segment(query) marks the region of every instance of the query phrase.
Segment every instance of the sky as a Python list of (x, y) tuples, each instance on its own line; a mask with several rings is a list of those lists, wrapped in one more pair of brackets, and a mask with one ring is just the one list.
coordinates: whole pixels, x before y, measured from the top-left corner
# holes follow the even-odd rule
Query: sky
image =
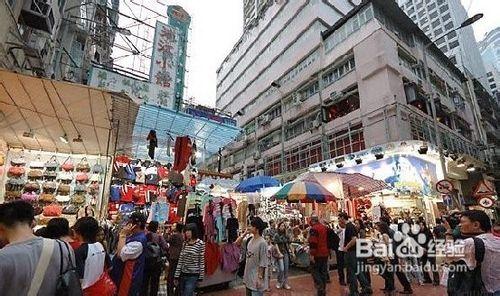
[[(184, 100), (194, 96), (196, 103), (208, 106), (215, 106), (216, 88), (216, 71), (241, 35), (243, 28), (243, 0), (165, 0), (166, 4), (177, 4), (183, 6), (187, 12), (191, 14), (192, 20), (188, 48), (187, 76), (186, 83), (187, 88)], [(473, 25), (474, 30), (477, 41), (482, 40), (486, 32), (500, 26), (500, 0), (460, 0), (470, 15), (481, 12), (485, 16)]]

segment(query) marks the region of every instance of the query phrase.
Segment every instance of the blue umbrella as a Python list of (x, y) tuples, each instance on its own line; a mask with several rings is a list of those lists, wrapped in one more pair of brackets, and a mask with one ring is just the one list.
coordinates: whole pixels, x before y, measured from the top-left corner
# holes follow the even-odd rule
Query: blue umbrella
[(242, 193), (251, 192), (255, 192), (263, 188), (271, 187), (275, 187), (280, 185), (280, 183), (277, 179), (267, 176), (257, 176), (245, 180), (240, 183), (235, 189), (237, 192), (244, 192)]

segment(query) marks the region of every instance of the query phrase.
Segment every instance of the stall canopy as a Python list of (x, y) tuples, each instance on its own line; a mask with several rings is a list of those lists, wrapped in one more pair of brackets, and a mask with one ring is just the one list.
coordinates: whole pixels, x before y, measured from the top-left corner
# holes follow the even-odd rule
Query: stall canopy
[[(64, 153), (106, 155), (112, 154), (114, 141), (108, 141), (112, 135), (112, 128), (113, 114), (112, 109), (128, 108), (135, 103), (129, 98), (122, 94), (114, 94), (83, 85), (22, 75), (10, 72), (6, 70), (0, 70), (0, 135), (10, 146), (38, 150), (63, 152)], [(114, 104), (116, 99), (119, 103)]]
[[(143, 159), (147, 158), (148, 146), (147, 136), (151, 130), (155, 130), (157, 135), (158, 143), (158, 148), (156, 152), (156, 159), (160, 161), (172, 161), (173, 157), (172, 150), (177, 136), (188, 136), (196, 143), (198, 150), (206, 157), (218, 152), (218, 150), (234, 140), (241, 130), (236, 127), (219, 122), (158, 106), (146, 104), (143, 104), (137, 107), (131, 106), (131, 109), (125, 109), (121, 110), (122, 114), (115, 114), (116, 118), (121, 118), (117, 129), (120, 130), (117, 145), (117, 152), (126, 154)], [(130, 131), (122, 135), (122, 131)]]

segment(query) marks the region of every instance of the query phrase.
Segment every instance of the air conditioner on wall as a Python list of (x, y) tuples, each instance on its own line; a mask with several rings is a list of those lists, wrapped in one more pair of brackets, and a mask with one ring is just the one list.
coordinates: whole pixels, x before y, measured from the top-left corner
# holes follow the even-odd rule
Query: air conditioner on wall
[(317, 128), (316, 129), (320, 127), (321, 125), (321, 121), (319, 119), (315, 119), (312, 124), (313, 124), (313, 128)]
[(253, 160), (259, 160), (261, 157), (261, 153), (260, 151), (256, 151), (254, 154), (253, 158), (255, 159)]
[(265, 114), (267, 115), (263, 115), (261, 118), (261, 125), (266, 125), (270, 123), (271, 122), (271, 118), (270, 114)]

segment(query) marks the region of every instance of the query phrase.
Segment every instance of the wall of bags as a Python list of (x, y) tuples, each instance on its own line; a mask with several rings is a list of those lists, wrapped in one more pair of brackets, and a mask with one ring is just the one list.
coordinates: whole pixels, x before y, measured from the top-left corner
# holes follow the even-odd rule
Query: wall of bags
[(1, 179), (2, 184), (0, 191), (0, 203), (19, 199), (27, 201), (33, 204), (36, 210), (39, 224), (44, 224), (53, 217), (63, 216), (70, 220), (75, 220), (80, 217), (91, 215), (96, 217), (101, 205), (105, 190), (104, 181), (106, 175), (107, 157), (88, 155), (73, 155), (61, 153), (14, 149), (9, 149), (5, 156)]

